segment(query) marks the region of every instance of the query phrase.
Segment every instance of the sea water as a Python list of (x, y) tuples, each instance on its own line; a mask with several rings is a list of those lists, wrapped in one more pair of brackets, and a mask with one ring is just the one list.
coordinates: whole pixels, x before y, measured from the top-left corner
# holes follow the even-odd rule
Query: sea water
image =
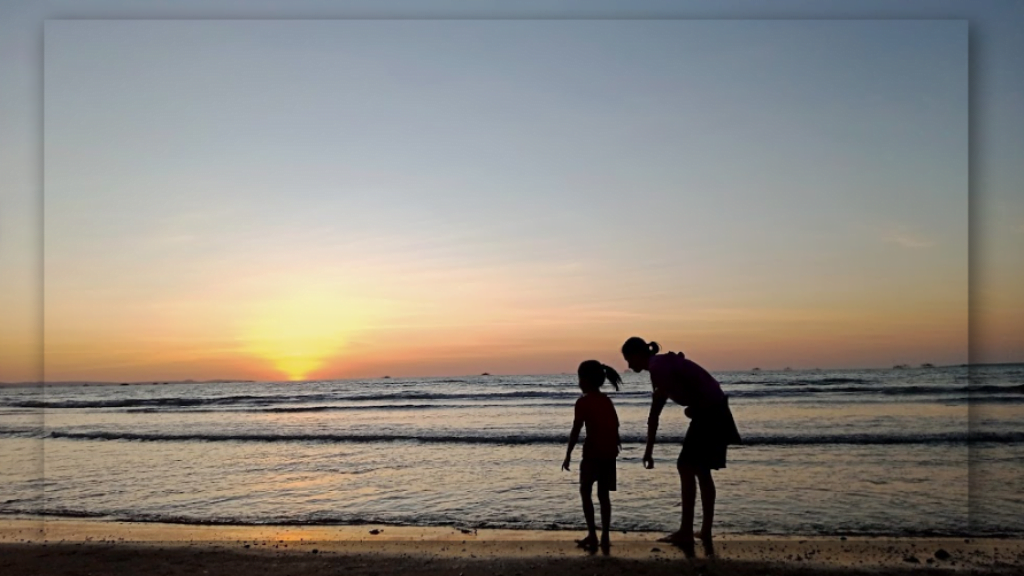
[[(574, 455), (571, 473), (560, 469), (579, 391), (574, 374), (288, 382), (0, 387), (0, 514), (87, 517), (116, 520), (249, 524), (337, 524), (380, 523), (526, 529), (580, 529), (583, 525), (577, 488), (580, 448)], [(718, 495), (715, 526), (722, 534), (1024, 535), (1024, 365), (876, 370), (715, 372), (728, 397), (745, 444), (729, 448), (728, 468), (715, 472)], [(628, 373), (620, 392), (605, 386), (619, 413), (623, 448), (618, 464), (618, 490), (611, 496), (616, 530), (672, 530), (678, 527), (680, 495), (675, 463), (688, 421), (681, 407), (669, 403), (662, 416), (653, 470), (641, 465), (650, 395), (648, 375)]]

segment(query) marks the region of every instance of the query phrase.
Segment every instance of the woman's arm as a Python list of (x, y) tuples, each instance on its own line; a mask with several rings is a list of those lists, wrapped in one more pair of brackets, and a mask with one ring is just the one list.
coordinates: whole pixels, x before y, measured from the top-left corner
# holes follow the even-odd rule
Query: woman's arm
[(648, 430), (646, 447), (643, 459), (643, 464), (645, 468), (649, 469), (653, 468), (653, 448), (655, 441), (661, 413), (668, 399), (667, 393), (662, 390), (656, 388), (652, 396), (652, 402), (648, 422)]

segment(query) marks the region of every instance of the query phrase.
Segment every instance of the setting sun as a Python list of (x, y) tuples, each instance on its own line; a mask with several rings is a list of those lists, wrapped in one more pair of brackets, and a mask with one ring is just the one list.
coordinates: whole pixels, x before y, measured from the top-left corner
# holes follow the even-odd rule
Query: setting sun
[(255, 306), (251, 321), (243, 326), (240, 338), (245, 352), (261, 359), (267, 360), (290, 380), (294, 381), (306, 379), (312, 372), (323, 365), (326, 359), (336, 356), (342, 352), (353, 331), (363, 322), (360, 314), (345, 304), (345, 298), (325, 292), (300, 291), (286, 297), (261, 302)]

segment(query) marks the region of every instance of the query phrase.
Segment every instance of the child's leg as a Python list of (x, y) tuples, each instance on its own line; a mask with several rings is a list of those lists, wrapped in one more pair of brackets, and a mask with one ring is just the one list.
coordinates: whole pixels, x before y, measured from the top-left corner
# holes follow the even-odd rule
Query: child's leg
[(600, 506), (602, 525), (602, 543), (607, 544), (609, 540), (609, 535), (611, 515), (610, 493), (607, 488), (599, 483), (598, 488), (598, 495)]
[(595, 511), (592, 499), (592, 483), (584, 483), (580, 485), (580, 492), (582, 500), (584, 514), (588, 529), (588, 539), (596, 539)]

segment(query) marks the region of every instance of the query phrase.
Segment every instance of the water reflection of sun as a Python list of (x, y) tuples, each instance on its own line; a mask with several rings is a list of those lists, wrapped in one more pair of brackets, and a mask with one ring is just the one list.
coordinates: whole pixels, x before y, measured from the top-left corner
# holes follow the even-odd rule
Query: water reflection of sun
[(360, 310), (350, 304), (341, 296), (328, 293), (311, 293), (307, 291), (282, 298), (260, 302), (249, 316), (250, 320), (242, 328), (241, 338), (244, 351), (248, 354), (267, 360), (291, 381), (303, 380), (316, 370), (324, 365), (325, 361), (342, 353), (355, 328), (362, 323), (365, 310)]

